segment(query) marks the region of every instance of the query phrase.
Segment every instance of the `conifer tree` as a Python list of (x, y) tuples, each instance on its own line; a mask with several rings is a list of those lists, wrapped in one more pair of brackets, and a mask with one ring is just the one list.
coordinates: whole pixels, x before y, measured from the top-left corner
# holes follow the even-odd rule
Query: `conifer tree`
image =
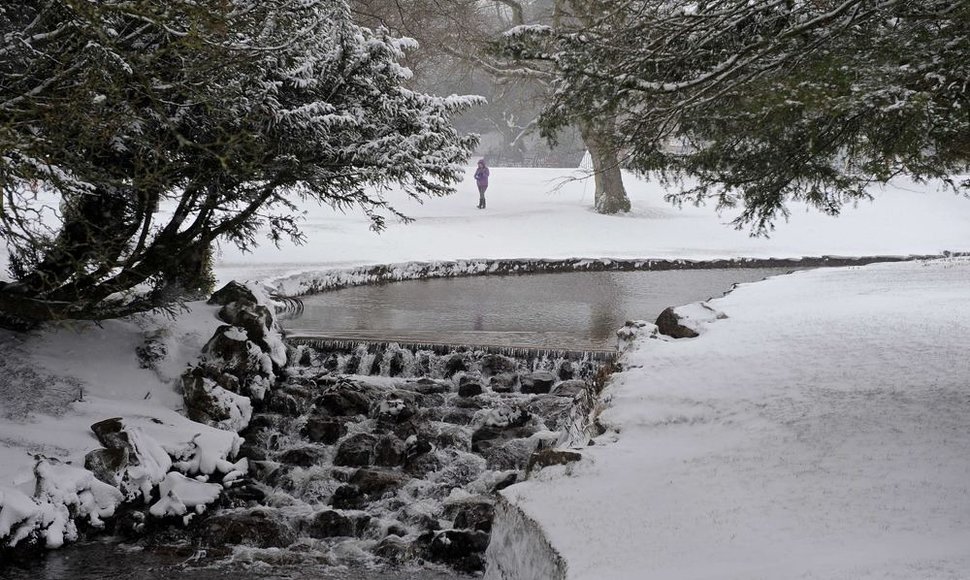
[(457, 135), (448, 118), (476, 101), (465, 97), (437, 98), (404, 88), (409, 72), (398, 63), (413, 43), (355, 25), (344, 0), (9, 0), (0, 6), (0, 236), (8, 247), (11, 282), (0, 284), (0, 321), (9, 327), (65, 318), (102, 319), (174, 304), (202, 276), (211, 245), (218, 240), (246, 248), (256, 243), (256, 233), (267, 226), (272, 240), (301, 239), (297, 203), (309, 200), (341, 207), (362, 206), (379, 230), (388, 217), (403, 217), (381, 196), (382, 189), (398, 183), (412, 196), (444, 196), (460, 178), (476, 139)]

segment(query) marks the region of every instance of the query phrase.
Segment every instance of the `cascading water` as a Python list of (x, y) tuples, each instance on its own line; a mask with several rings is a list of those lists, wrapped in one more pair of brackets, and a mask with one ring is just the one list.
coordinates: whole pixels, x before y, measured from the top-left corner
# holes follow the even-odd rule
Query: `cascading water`
[[(592, 429), (589, 418), (599, 377), (612, 365), (609, 354), (525, 349), (517, 352), (435, 345), (424, 348), (378, 343), (333, 343), (305, 341), (297, 347), (285, 379), (268, 397), (247, 430), (245, 450), (258, 480), (233, 506), (203, 520), (200, 536), (213, 545), (244, 544), (247, 557), (276, 563), (300, 557), (316, 563), (369, 566), (434, 564), (462, 572), (481, 572), (489, 540), (497, 491), (524, 478), (542, 451), (584, 445)], [(254, 488), (259, 502), (247, 501)]]

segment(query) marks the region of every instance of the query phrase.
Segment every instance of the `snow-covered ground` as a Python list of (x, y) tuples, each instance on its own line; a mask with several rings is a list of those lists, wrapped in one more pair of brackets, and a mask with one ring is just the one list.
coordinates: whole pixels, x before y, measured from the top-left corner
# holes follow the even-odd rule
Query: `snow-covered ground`
[[(539, 481), (509, 488), (508, 494), (546, 531), (575, 578), (963, 578), (970, 566), (970, 371), (966, 359), (970, 338), (970, 262), (953, 260), (807, 272), (746, 286), (712, 305), (730, 317), (705, 325), (700, 338), (674, 342), (643, 338), (627, 356), (627, 372), (617, 375), (604, 421), (616, 428), (562, 478), (547, 468)], [(453, 197), (398, 205), (418, 221), (373, 234), (359, 213), (335, 214), (328, 208), (308, 207), (306, 246), (263, 247), (246, 256), (224, 247), (216, 270), (219, 279), (266, 279), (292, 273), (382, 263), (473, 258), (648, 257), (707, 258), (937, 254), (970, 250), (970, 199), (906, 182), (874, 192), (877, 198), (832, 218), (795, 206), (790, 223), (780, 223), (771, 239), (754, 239), (723, 224), (731, 220), (706, 208), (669, 206), (657, 185), (626, 177), (634, 209), (628, 216), (601, 216), (592, 212), (592, 183), (570, 182), (555, 188), (568, 171), (493, 168), (487, 210), (476, 210), (477, 196), (469, 179)], [(14, 504), (10, 490), (30, 482), (36, 452), (80, 466), (85, 452), (98, 446), (89, 425), (117, 415), (141, 418), (140, 426), (165, 445), (177, 447), (202, 430), (181, 418), (173, 382), (218, 325), (211, 307), (201, 307), (174, 322), (146, 316), (97, 326), (76, 323), (22, 337), (3, 333), (0, 390), (0, 490), (0, 503)], [(157, 371), (140, 369), (133, 349), (161, 326), (171, 354)], [(228, 433), (215, 447), (236, 445)]]
[(697, 339), (640, 339), (625, 356), (626, 371), (616, 375), (608, 392), (610, 408), (600, 417), (612, 430), (583, 451), (585, 459), (562, 476), (562, 467), (503, 492), (544, 528), (551, 543), (566, 560), (570, 579), (958, 579), (970, 575), (970, 262), (966, 258), (800, 272), (744, 286), (708, 304), (728, 317), (716, 319), (708, 314)]
[(279, 252), (269, 243), (246, 255), (233, 248), (224, 247), (216, 270), (220, 280), (273, 277), (305, 271), (402, 262), (483, 258), (559, 258), (582, 257), (644, 258), (707, 258), (938, 254), (944, 251), (970, 250), (970, 201), (932, 185), (916, 185), (902, 180), (892, 186), (872, 190), (876, 200), (846, 207), (841, 218), (827, 216), (794, 203), (789, 223), (781, 222), (770, 239), (754, 238), (729, 226), (733, 214), (718, 215), (711, 207), (675, 207), (663, 200), (664, 191), (657, 183), (640, 180), (626, 173), (625, 182), (634, 208), (628, 215), (602, 216), (592, 211), (593, 182), (567, 180), (580, 173), (562, 169), (492, 168), (487, 210), (476, 210), (478, 196), (472, 179), (464, 181), (455, 195), (419, 203), (392, 191), (387, 197), (416, 221), (407, 225), (392, 222), (380, 236), (369, 231), (366, 219), (361, 213), (336, 214), (330, 207), (309, 206), (304, 224), (308, 242), (302, 246), (284, 245)]

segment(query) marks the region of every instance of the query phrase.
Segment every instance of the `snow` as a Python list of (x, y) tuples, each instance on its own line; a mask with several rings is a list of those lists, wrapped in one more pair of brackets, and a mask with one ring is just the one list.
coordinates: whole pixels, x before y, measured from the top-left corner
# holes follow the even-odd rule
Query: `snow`
[[(567, 468), (546, 468), (504, 492), (509, 516), (544, 532), (546, 538), (516, 536), (515, 527), (496, 522), (513, 564), (502, 573), (523, 579), (564, 561), (568, 578), (960, 578), (970, 567), (970, 444), (967, 350), (970, 345), (970, 262), (954, 259), (809, 271), (743, 286), (724, 298), (677, 309), (686, 324), (702, 332), (698, 339), (664, 340), (649, 321), (625, 331), (624, 372), (614, 376), (601, 419), (611, 429), (583, 452), (584, 460)], [(452, 197), (416, 203), (391, 190), (386, 196), (417, 221), (408, 225), (391, 223), (382, 235), (372, 233), (364, 214), (307, 206), (304, 247), (264, 245), (248, 255), (223, 246), (216, 272), (221, 284), (232, 278), (295, 285), (310, 279), (345, 280), (366, 265), (393, 264), (402, 277), (422, 269), (413, 262), (436, 262), (463, 271), (484, 271), (490, 258), (686, 259), (937, 254), (969, 251), (970, 201), (934, 187), (898, 181), (834, 219), (793, 205), (793, 216), (768, 239), (755, 239), (726, 225), (733, 216), (702, 207), (675, 208), (663, 201), (659, 185), (625, 176), (634, 208), (628, 215), (604, 216), (592, 213), (592, 183), (567, 180), (577, 174), (566, 170), (493, 168), (487, 210), (476, 210), (477, 192), (469, 178)], [(80, 470), (85, 453), (99, 446), (89, 425), (119, 416), (144, 462), (141, 473), (129, 473), (137, 492), (159, 483), (166, 490), (151, 508), (163, 515), (195, 514), (215, 490), (204, 478), (218, 474), (228, 483), (247, 471), (246, 461), (231, 462), (242, 441), (235, 432), (201, 425), (184, 418), (177, 380), (219, 326), (216, 307), (196, 304), (173, 319), (149, 315), (100, 324), (72, 323), (25, 335), (0, 332), (0, 534), (24, 534), (42, 524), (54, 544), (73, 537), (68, 507), (95, 524), (121, 501)], [(152, 368), (142, 368), (134, 352), (151, 337), (162, 356)], [(43, 499), (34, 497), (39, 466), (58, 477)], [(532, 542), (548, 547), (548, 563), (527, 563)], [(245, 403), (229, 400), (237, 412), (225, 427), (237, 428), (246, 421)], [(285, 353), (275, 334), (270, 359), (278, 364)], [(480, 420), (501, 423), (509, 418), (488, 416)]]
[(970, 201), (934, 185), (917, 185), (903, 179), (883, 188), (873, 188), (874, 201), (846, 207), (840, 217), (831, 217), (793, 203), (789, 223), (781, 222), (770, 238), (751, 238), (746, 231), (738, 231), (729, 225), (735, 214), (718, 215), (711, 207), (674, 207), (662, 199), (667, 191), (658, 184), (623, 174), (633, 208), (629, 214), (606, 216), (592, 211), (593, 185), (577, 170), (497, 167), (492, 169), (487, 210), (477, 210), (478, 195), (469, 167), (467, 177), (454, 196), (418, 202), (394, 190), (385, 197), (416, 222), (406, 224), (391, 222), (381, 234), (371, 233), (366, 215), (349, 210), (343, 214), (325, 206), (307, 206), (303, 228), (308, 240), (302, 247), (283, 242), (279, 251), (269, 242), (247, 254), (225, 245), (221, 249), (216, 272), (221, 284), (231, 279), (264, 281), (273, 278), (377, 264), (397, 264), (406, 269), (408, 262), (460, 261), (487, 258), (656, 258), (712, 259), (716, 258), (891, 255), (929, 255), (970, 250), (966, 232), (970, 229)]
[(545, 477), (506, 489), (504, 496), (540, 524), (567, 565), (569, 579), (717, 578), (722, 579), (785, 578), (962, 578), (970, 567), (970, 434), (965, 425), (970, 409), (970, 260), (966, 258), (800, 272), (741, 287), (709, 304), (728, 316), (719, 320), (699, 305), (676, 310), (680, 316), (703, 315), (693, 325), (703, 333), (697, 339), (643, 339), (625, 353), (626, 371), (615, 376), (607, 393), (611, 406), (599, 417), (611, 430), (583, 452), (585, 459), (566, 477)]

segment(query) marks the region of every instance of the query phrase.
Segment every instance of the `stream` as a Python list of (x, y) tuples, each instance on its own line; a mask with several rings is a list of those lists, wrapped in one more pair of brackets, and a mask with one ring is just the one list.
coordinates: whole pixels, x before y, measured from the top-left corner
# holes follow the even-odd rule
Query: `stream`
[(666, 307), (720, 296), (736, 283), (756, 281), (791, 269), (749, 269), (645, 272), (595, 272), (428, 280), (349, 288), (305, 298), (303, 313), (282, 322), (297, 345), (281, 382), (259, 406), (243, 436), (253, 478), (229, 489), (218, 508), (185, 526), (134, 533), (121, 516), (111, 537), (66, 547), (27, 564), (0, 570), (9, 580), (138, 578), (147, 580), (231, 578), (358, 580), (435, 580), (481, 574), (484, 568), (498, 491), (525, 479), (532, 470), (568, 463), (584, 447), (599, 428), (589, 417), (608, 373), (612, 372), (616, 330), (630, 319), (653, 320)]

